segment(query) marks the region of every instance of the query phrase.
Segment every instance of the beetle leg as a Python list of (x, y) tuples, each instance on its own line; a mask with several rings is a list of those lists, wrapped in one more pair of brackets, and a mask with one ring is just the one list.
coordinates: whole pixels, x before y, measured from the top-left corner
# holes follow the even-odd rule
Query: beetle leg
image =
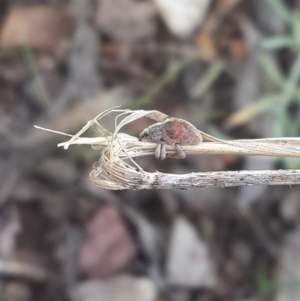
[(155, 158), (158, 159), (161, 157), (161, 150), (162, 144), (161, 143), (157, 143), (157, 146), (155, 150)]
[(157, 146), (155, 150), (155, 158), (158, 159), (164, 160), (166, 157), (166, 144), (164, 143), (157, 143)]
[(166, 157), (166, 144), (161, 144), (161, 160), (164, 160)]
[(176, 150), (177, 150), (177, 154), (179, 159), (183, 159), (187, 156), (186, 155), (182, 148), (179, 144), (175, 144)]

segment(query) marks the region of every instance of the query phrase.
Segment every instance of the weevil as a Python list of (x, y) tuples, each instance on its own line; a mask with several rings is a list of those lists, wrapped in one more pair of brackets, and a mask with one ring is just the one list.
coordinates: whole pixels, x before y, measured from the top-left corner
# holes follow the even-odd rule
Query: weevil
[(177, 118), (169, 117), (164, 120), (164, 121), (156, 123), (143, 130), (139, 135), (139, 139), (143, 141), (156, 142), (157, 146), (155, 152), (155, 158), (164, 160), (166, 157), (166, 145), (175, 145), (178, 154), (172, 157), (183, 159), (187, 156), (180, 145), (195, 145), (201, 143), (203, 140), (202, 136), (199, 130), (193, 125), (189, 122), (185, 120)]

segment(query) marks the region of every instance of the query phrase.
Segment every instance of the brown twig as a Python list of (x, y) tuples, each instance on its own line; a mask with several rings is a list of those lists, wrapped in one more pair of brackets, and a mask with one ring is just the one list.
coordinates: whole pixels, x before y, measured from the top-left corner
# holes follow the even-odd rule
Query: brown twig
[(159, 173), (159, 172), (152, 174), (152, 176), (147, 178), (145, 182), (140, 184), (136, 189), (187, 189), (195, 187), (201, 188), (216, 187), (222, 188), (229, 187), (260, 185), (300, 185), (300, 170), (278, 170), (274, 171), (270, 170), (264, 170), (262, 171), (233, 171), (211, 172), (206, 172), (192, 173), (181, 175), (175, 174)]

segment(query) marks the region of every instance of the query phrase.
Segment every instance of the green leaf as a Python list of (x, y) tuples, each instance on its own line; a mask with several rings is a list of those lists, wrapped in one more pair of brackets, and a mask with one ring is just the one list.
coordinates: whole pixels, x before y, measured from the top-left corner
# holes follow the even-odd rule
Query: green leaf
[(195, 98), (198, 97), (202, 96), (209, 87), (213, 84), (223, 71), (224, 67), (223, 63), (217, 60), (218, 61), (213, 61), (206, 72), (194, 85), (191, 90), (191, 96)]
[(250, 121), (251, 120), (255, 117), (265, 112), (270, 109), (271, 110), (274, 105), (274, 102), (278, 101), (278, 95), (268, 95), (250, 104), (235, 112), (231, 115), (229, 117), (225, 123), (225, 126), (230, 128), (233, 127), (243, 124)]
[(282, 87), (283, 86), (285, 82), (285, 78), (284, 77), (278, 68), (278, 67), (275, 63), (275, 61), (271, 59), (271, 57), (264, 52), (265, 53), (260, 53), (258, 56), (258, 60), (266, 75), (271, 79), (273, 83), (280, 87)]
[(274, 292), (274, 291), (277, 287), (277, 286), (276, 282), (272, 280), (272, 279), (261, 273), (259, 273), (256, 278), (256, 281), (259, 293), (262, 294), (268, 294)]
[(295, 41), (293, 37), (289, 36), (277, 36), (275, 37), (264, 39), (262, 43), (261, 44), (262, 48), (269, 51), (282, 49), (283, 48), (290, 47), (294, 47), (295, 45)]

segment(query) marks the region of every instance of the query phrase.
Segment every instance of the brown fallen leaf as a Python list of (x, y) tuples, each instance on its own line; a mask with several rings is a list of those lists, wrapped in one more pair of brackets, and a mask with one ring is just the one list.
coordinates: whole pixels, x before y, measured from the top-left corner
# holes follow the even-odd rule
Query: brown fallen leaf
[(87, 224), (87, 233), (88, 235), (81, 248), (79, 258), (79, 264), (82, 272), (92, 278), (100, 278), (108, 276), (119, 269), (123, 267), (136, 255), (137, 247), (126, 226), (116, 208), (112, 206), (106, 206), (99, 211), (98, 211), (91, 221)]
[(96, 13), (96, 24), (99, 26), (100, 30), (104, 32), (117, 41), (126, 42), (133, 42), (153, 36), (156, 29), (153, 20), (155, 12), (154, 6), (147, 2), (139, 2), (131, 0), (101, 0), (99, 3), (98, 9)]
[(206, 33), (202, 31), (196, 35), (195, 39), (195, 43), (198, 49), (200, 50), (201, 58), (206, 61), (211, 61), (215, 59), (217, 55), (217, 51), (212, 37), (208, 34), (206, 34)]
[(41, 50), (53, 50), (60, 45), (68, 32), (69, 27), (67, 15), (57, 9), (50, 6), (42, 5), (35, 5), (37, 6), (25, 7), (13, 7), (8, 13), (3, 25), (0, 37), (0, 46), (6, 48), (23, 45), (27, 45), (33, 48)]

